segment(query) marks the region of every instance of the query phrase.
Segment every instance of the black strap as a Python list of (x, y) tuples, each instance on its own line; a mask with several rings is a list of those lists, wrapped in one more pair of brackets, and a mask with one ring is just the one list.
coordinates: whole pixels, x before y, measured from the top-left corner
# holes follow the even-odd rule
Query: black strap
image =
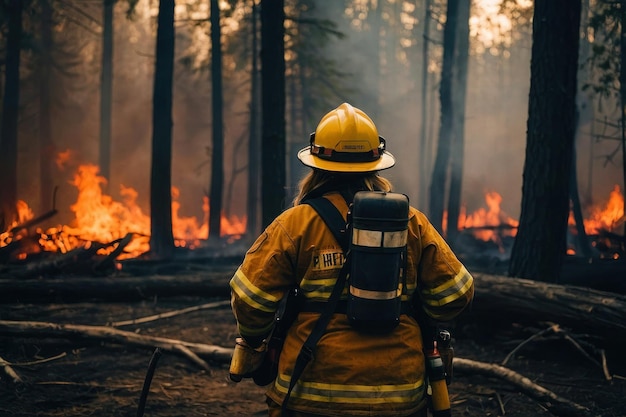
[(319, 198), (308, 199), (302, 202), (312, 206), (324, 221), (331, 231), (345, 253), (348, 251), (348, 240), (346, 230), (346, 221), (339, 211), (331, 201), (323, 197), (317, 197)]
[(292, 391), (305, 368), (312, 358), (316, 346), (319, 340), (323, 335), (328, 324), (334, 313), (337, 308), (340, 296), (345, 286), (346, 278), (349, 270), (350, 258), (348, 250), (347, 252), (348, 242), (347, 235), (345, 232), (345, 220), (337, 208), (326, 198), (321, 197), (313, 199), (306, 200), (305, 203), (310, 204), (318, 213), (332, 232), (338, 242), (342, 247), (346, 256), (345, 261), (335, 285), (327, 302), (327, 306), (318, 319), (313, 329), (304, 343), (296, 360), (288, 389), (282, 404), (282, 412), (286, 417), (289, 413), (286, 407)]

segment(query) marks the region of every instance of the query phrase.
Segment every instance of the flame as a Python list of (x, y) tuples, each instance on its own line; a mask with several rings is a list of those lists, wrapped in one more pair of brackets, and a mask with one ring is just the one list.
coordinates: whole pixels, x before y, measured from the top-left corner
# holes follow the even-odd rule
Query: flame
[[(71, 182), (78, 190), (77, 201), (69, 207), (76, 217), (67, 225), (54, 227), (45, 231), (37, 230), (40, 235), (39, 243), (43, 250), (65, 252), (83, 246), (87, 246), (94, 242), (108, 244), (131, 234), (133, 238), (116, 259), (124, 259), (136, 257), (149, 250), (150, 224), (150, 217), (142, 211), (137, 202), (138, 194), (135, 189), (121, 185), (119, 190), (123, 201), (116, 201), (101, 191), (108, 181), (98, 174), (99, 169), (96, 165), (86, 164), (79, 166)], [(204, 214), (201, 224), (195, 217), (184, 217), (179, 214), (181, 206), (179, 201), (180, 191), (175, 187), (172, 187), (172, 227), (176, 246), (194, 248), (200, 247), (201, 240), (207, 239), (209, 232), (208, 226), (209, 200), (204, 196), (202, 207)], [(221, 235), (230, 237), (231, 241), (245, 233), (246, 219), (235, 216), (225, 217), (221, 216)], [(32, 212), (25, 202), (19, 201), (18, 206), (20, 217), (11, 227), (33, 218)], [(0, 247), (5, 246), (16, 238), (8, 231), (0, 235)], [(113, 247), (109, 249), (102, 249), (97, 253), (104, 254), (114, 251)]]
[(12, 241), (21, 239), (22, 235), (18, 233), (16, 236), (12, 236), (11, 230), (15, 227), (25, 222), (34, 218), (34, 215), (31, 209), (26, 202), (22, 200), (18, 200), (17, 205), (17, 220), (15, 220), (10, 224), (8, 229), (4, 232), (0, 233), (0, 247), (6, 246)]
[[(474, 231), (474, 236), (479, 239), (486, 241), (492, 240), (500, 244), (501, 236), (515, 236), (519, 222), (503, 212), (500, 207), (502, 200), (502, 196), (494, 191), (485, 193), (485, 201), (488, 208), (486, 209), (482, 207), (473, 213), (467, 214), (465, 205), (462, 207), (458, 222), (458, 226), (459, 230), (471, 228), (486, 228)], [(502, 231), (496, 231), (495, 228), (502, 228)]]
[[(603, 207), (599, 205), (594, 205), (587, 209), (588, 214), (583, 221), (586, 234), (591, 235), (599, 234), (602, 230), (610, 232), (614, 231), (618, 225), (623, 223), (625, 218), (624, 213), (624, 197), (621, 192), (619, 185), (615, 185), (609, 195), (609, 199)], [(575, 220), (571, 212), (567, 223), (571, 226), (575, 226)]]

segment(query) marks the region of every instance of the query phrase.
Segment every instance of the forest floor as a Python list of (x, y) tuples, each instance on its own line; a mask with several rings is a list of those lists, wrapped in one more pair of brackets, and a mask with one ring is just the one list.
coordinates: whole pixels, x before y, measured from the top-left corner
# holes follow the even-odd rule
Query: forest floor
[[(23, 382), (15, 384), (0, 366), (0, 416), (30, 417), (87, 416), (136, 416), (142, 389), (153, 349), (82, 339), (38, 338), (0, 335), (0, 357), (10, 363)], [(626, 362), (610, 355), (607, 367), (614, 378), (607, 380), (599, 359), (582, 353), (574, 342), (581, 336), (545, 335), (520, 347), (521, 343), (549, 325), (538, 324), (535, 328), (510, 322), (500, 323), (496, 317), (488, 322), (461, 321), (454, 334), (454, 348), (457, 357), (498, 364), (514, 351), (506, 366), (565, 399), (587, 407), (589, 416), (626, 417)], [(227, 363), (211, 363), (210, 372), (202, 369), (186, 357), (164, 352), (157, 363), (143, 415), (167, 417), (190, 416), (266, 416), (263, 388), (246, 379), (239, 383), (229, 381)], [(212, 300), (195, 296), (178, 296), (123, 303), (95, 301), (60, 303), (0, 304), (0, 320), (39, 321), (68, 324), (99, 325), (138, 318), (204, 304)], [(555, 415), (542, 404), (505, 380), (456, 371), (450, 389), (454, 417), (500, 416), (519, 417)], [(235, 321), (227, 305), (216, 309), (196, 311), (161, 320), (121, 327), (142, 335), (158, 336), (232, 348), (236, 334)], [(623, 356), (625, 349), (617, 353)]]

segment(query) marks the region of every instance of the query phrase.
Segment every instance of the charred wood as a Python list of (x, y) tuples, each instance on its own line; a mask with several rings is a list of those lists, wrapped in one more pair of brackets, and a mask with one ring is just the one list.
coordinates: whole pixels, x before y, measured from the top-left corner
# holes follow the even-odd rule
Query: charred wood
[(70, 302), (90, 300), (115, 301), (127, 301), (151, 299), (157, 296), (165, 297), (189, 295), (229, 298), (230, 294), (228, 281), (232, 276), (234, 269), (196, 274), (187, 274), (160, 276), (132, 277), (71, 277), (63, 279), (0, 279), (0, 302), (20, 302), (35, 301), (44, 302), (57, 301)]
[(22, 337), (82, 339), (84, 338), (119, 344), (150, 348), (158, 347), (164, 350), (187, 356), (192, 362), (199, 364), (198, 357), (203, 357), (207, 359), (222, 363), (230, 361), (233, 349), (199, 343), (195, 343), (162, 337), (141, 335), (134, 332), (121, 330), (106, 326), (81, 325), (31, 321), (12, 321), (0, 320), (0, 335), (9, 335)]
[(463, 373), (467, 373), (473, 375), (480, 374), (502, 380), (514, 386), (539, 403), (548, 410), (555, 416), (591, 416), (589, 409), (583, 406), (559, 396), (553, 392), (533, 382), (528, 378), (504, 366), (455, 357), (454, 360), (454, 370)]
[(470, 315), (476, 318), (488, 317), (493, 321), (498, 319), (510, 322), (531, 323), (553, 322), (563, 326), (596, 335), (613, 343), (626, 342), (626, 296), (577, 286), (553, 284), (517, 278), (479, 274), (474, 274), (476, 288), (474, 301)]
[(16, 226), (9, 230), (9, 233), (14, 234), (24, 229), (27, 229), (36, 225), (52, 217), (58, 213), (57, 209), (53, 209), (39, 216), (29, 220)]
[(87, 259), (91, 259), (102, 246), (99, 244), (93, 244), (87, 247), (80, 247), (63, 254), (56, 254), (36, 262), (30, 262), (22, 267), (7, 271), (11, 275), (16, 278), (34, 278), (48, 274), (55, 274), (61, 271), (68, 266), (73, 266)]

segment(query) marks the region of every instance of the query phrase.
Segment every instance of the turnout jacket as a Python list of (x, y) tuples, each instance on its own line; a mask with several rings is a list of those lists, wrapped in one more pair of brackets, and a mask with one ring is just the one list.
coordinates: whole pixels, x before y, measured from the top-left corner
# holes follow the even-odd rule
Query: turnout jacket
[[(473, 278), (425, 216), (413, 207), (409, 208), (406, 283), (403, 301), (414, 301), (415, 314), (401, 316), (399, 325), (390, 333), (376, 335), (357, 332), (349, 323), (345, 314), (335, 312), (316, 348), (313, 357), (292, 391), (288, 408), (304, 412), (334, 416), (351, 415), (400, 416), (414, 413), (425, 406), (425, 365), (421, 330), (415, 318), (418, 309), (434, 320), (451, 321), (472, 301), (474, 291)], [(343, 251), (324, 221), (309, 204), (301, 204), (285, 211), (274, 220), (251, 246), (230, 282), (232, 298), (231, 302), (240, 335), (254, 345), (270, 334), (278, 303), (291, 287), (298, 286), (306, 301), (327, 302), (344, 261)], [(301, 310), (290, 329), (281, 352), (277, 379), (268, 387), (267, 396), (281, 405), (287, 391), (296, 358), (321, 313)], [(324, 195), (346, 216), (348, 207), (339, 193), (333, 192)], [(346, 299), (347, 286), (341, 298)]]

